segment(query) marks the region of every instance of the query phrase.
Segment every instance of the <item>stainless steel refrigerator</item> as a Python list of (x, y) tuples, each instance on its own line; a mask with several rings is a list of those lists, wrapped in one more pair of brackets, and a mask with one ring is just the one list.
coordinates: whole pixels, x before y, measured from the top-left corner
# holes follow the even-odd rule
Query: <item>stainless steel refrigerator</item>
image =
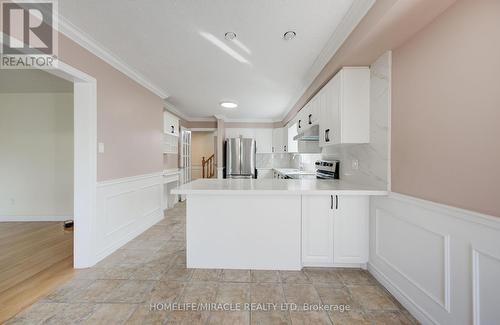
[(227, 138), (225, 144), (225, 172), (226, 178), (256, 178), (256, 140), (249, 138), (241, 138)]

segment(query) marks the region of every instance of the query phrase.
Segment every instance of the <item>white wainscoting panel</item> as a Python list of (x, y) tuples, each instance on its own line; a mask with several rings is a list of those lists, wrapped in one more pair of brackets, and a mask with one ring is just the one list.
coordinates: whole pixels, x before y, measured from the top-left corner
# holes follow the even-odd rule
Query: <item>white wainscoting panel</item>
[(151, 174), (108, 181), (98, 183), (97, 190), (97, 205), (96, 234), (95, 244), (96, 250), (96, 262), (107, 256), (140, 234), (163, 218), (162, 200), (163, 194), (163, 178), (162, 173)]
[(500, 218), (488, 216), (394, 193), (386, 197), (372, 197), (370, 210), (370, 254), (369, 271), (423, 324), (493, 324), (500, 322), (500, 314), (497, 301), (500, 290)]

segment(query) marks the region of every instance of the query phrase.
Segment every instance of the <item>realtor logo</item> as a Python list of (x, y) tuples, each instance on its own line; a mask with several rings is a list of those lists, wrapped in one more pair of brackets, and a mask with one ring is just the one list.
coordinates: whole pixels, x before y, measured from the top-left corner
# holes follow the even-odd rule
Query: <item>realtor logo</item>
[(49, 0), (33, 0), (29, 1), (23, 0), (0, 0), (2, 22), (1, 26), (2, 30), (2, 47), (0, 68), (9, 69), (19, 69), (28, 68), (45, 69), (55, 67), (57, 62), (57, 27), (56, 2)]

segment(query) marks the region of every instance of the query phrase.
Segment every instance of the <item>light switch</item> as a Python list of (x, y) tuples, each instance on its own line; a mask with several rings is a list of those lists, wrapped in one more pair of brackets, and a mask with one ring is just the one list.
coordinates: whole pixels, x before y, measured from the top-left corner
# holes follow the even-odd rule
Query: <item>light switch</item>
[(104, 143), (100, 142), (98, 144), (98, 152), (100, 153), (104, 153)]

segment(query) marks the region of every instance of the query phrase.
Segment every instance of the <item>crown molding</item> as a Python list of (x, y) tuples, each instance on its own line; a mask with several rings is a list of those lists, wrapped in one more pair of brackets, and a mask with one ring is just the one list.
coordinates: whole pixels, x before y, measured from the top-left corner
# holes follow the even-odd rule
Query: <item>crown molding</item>
[(244, 123), (274, 123), (281, 122), (281, 120), (271, 119), (230, 119), (226, 118), (225, 121), (225, 122)]
[(182, 119), (186, 121), (192, 121), (192, 117), (188, 116), (179, 110), (176, 106), (169, 102), (165, 99), (164, 102), (164, 108), (171, 113)]
[(335, 54), (362, 19), (376, 2), (376, 0), (362, 0), (358, 1), (354, 1), (346, 14), (329, 39), (326, 44), (313, 63), (306, 74), (302, 86), (297, 89), (297, 95), (290, 103), (288, 108), (281, 117), (281, 122), (286, 123), (285, 119), (290, 112), (315, 79)]
[(58, 31), (65, 35), (73, 41), (101, 59), (130, 78), (156, 95), (163, 99), (168, 98), (169, 94), (159, 87), (150, 81), (140, 73), (126, 64), (123, 60), (100, 44), (87, 34), (79, 29), (64, 17), (60, 15), (58, 17)]

